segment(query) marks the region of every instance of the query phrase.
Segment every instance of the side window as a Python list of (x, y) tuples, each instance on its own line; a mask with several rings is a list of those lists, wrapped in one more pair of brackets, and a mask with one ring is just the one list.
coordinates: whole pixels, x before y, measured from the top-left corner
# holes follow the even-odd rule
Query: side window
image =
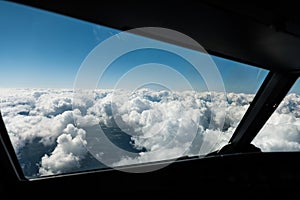
[(253, 141), (254, 144), (259, 147), (262, 151), (266, 152), (299, 151), (300, 149), (300, 136), (299, 132), (300, 128), (300, 93), (299, 86), (300, 82), (299, 79), (297, 81), (275, 111)]

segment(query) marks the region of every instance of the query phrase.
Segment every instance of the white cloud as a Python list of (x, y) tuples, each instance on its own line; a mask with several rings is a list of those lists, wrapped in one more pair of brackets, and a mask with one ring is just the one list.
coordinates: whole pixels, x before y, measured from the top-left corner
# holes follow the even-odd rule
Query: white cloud
[(53, 152), (49, 155), (44, 155), (41, 159), (41, 166), (39, 170), (40, 175), (49, 175), (62, 173), (69, 172), (76, 169), (80, 168), (80, 160), (84, 158), (87, 152), (85, 148), (85, 142), (86, 144), (85, 136), (86, 132), (82, 129), (75, 128), (72, 124), (68, 124), (68, 126), (64, 129), (62, 134), (57, 138), (57, 145)]
[[(46, 147), (40, 161), (39, 175), (44, 175), (68, 172), (80, 169), (82, 161), (87, 154), (86, 147), (82, 144), (86, 143), (89, 150), (92, 145), (101, 144), (103, 138), (86, 139), (87, 135), (92, 131), (98, 130), (100, 124), (109, 128), (120, 128), (131, 137), (132, 147), (138, 150), (144, 149), (148, 151), (134, 154), (134, 156), (121, 155), (111, 161), (111, 165), (121, 165), (169, 159), (185, 155), (203, 155), (219, 148), (227, 143), (255, 95), (249, 94), (242, 94), (228, 93), (225, 102), (222, 93), (215, 93), (187, 91), (178, 92), (164, 91), (153, 91), (149, 89), (138, 90), (133, 93), (123, 90), (98, 90), (74, 95), (73, 90), (55, 89), (0, 89), (0, 95), (1, 101), (0, 108), (13, 145), (17, 153), (37, 139)], [(289, 94), (285, 99), (260, 133), (253, 142), (264, 151), (300, 151), (300, 97), (295, 94)], [(95, 156), (100, 154), (99, 158), (107, 156), (104, 146), (102, 152), (91, 152)], [(53, 151), (49, 152), (49, 146), (53, 147)]]
[(33, 115), (40, 115), (50, 117), (56, 116), (63, 113), (64, 112), (70, 110), (72, 110), (72, 94), (62, 93), (63, 94), (59, 94), (53, 93), (55, 94), (50, 93), (50, 94), (40, 96), (37, 100), (35, 104), (35, 109), (31, 111), (32, 116)]

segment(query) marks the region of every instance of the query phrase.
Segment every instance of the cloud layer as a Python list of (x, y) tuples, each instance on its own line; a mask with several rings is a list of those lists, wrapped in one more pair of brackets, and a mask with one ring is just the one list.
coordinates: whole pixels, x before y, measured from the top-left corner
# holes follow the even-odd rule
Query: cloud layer
[[(90, 155), (107, 165), (115, 166), (168, 159), (176, 158), (187, 155), (203, 155), (219, 148), (227, 143), (255, 95), (249, 94), (241, 94), (229, 93), (225, 96), (220, 93), (185, 91), (178, 92), (164, 91), (155, 91), (148, 89), (142, 89), (132, 92), (121, 90), (100, 90), (74, 94), (72, 90), (56, 89), (0, 89), (0, 107), (2, 115), (14, 148), (21, 161), (30, 160), (30, 155), (25, 155), (21, 152), (37, 141), (40, 145), (41, 157), (33, 165), (38, 166), (38, 170), (28, 172), (27, 176), (40, 176), (79, 171), (83, 168), (83, 162), (87, 163)], [(264, 151), (300, 151), (300, 146), (300, 97), (295, 94), (289, 94), (281, 104), (253, 142)]]

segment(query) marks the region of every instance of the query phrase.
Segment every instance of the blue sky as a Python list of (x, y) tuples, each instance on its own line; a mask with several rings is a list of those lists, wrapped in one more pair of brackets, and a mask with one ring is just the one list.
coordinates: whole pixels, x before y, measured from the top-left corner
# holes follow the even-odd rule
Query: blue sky
[[(0, 67), (1, 71), (0, 76), (0, 87), (45, 88), (72, 88), (77, 74), (80, 67), (92, 50), (98, 45), (105, 40), (119, 32), (118, 30), (113, 29), (48, 12), (4, 1), (0, 1)], [(159, 64), (170, 67), (185, 77), (194, 88), (202, 90), (206, 89), (205, 81), (201, 75), (197, 74), (192, 65), (181, 57), (169, 52), (157, 49), (143, 49), (127, 53), (115, 60), (105, 72), (99, 83), (103, 88), (114, 88), (122, 76), (137, 66), (153, 63)], [(221, 74), (224, 82), (226, 91), (231, 92), (237, 92), (254, 93), (266, 75), (267, 71), (236, 62), (216, 57), (212, 57)], [(181, 89), (185, 89), (174, 73), (174, 77), (166, 74), (168, 70), (161, 70), (158, 64), (152, 75), (156, 76), (162, 80), (167, 80), (176, 88)], [(135, 78), (131, 79), (132, 83), (147, 79), (151, 75), (151, 71), (144, 73), (139, 73)], [(131, 82), (122, 83), (124, 87), (130, 87)], [(191, 52), (192, 55), (194, 51), (186, 50)], [(113, 53), (113, 51), (105, 53)]]

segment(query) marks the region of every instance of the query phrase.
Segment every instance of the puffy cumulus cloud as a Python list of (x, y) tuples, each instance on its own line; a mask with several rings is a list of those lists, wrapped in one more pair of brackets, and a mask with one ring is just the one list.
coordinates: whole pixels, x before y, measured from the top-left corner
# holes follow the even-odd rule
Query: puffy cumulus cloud
[[(174, 158), (181, 156), (203, 154), (216, 148), (218, 141), (227, 141), (233, 130), (245, 111), (247, 105), (248, 95), (230, 94), (228, 104), (223, 95), (218, 93), (187, 91), (176, 92), (168, 91), (155, 91), (148, 89), (142, 89), (131, 92), (124, 90), (110, 90), (76, 91), (76, 95), (70, 90), (48, 89), (40, 90), (34, 89), (22, 90), (12, 90), (8, 93), (4, 92), (0, 93), (3, 100), (1, 104), (5, 123), (16, 152), (21, 151), (25, 145), (30, 145), (36, 139), (46, 146), (54, 146), (54, 150), (50, 155), (47, 148), (40, 162), (41, 169), (39, 173), (43, 175), (63, 172), (80, 167), (80, 161), (86, 153), (82, 145), (77, 144), (79, 148), (75, 148), (77, 140), (83, 137), (70, 132), (70, 126), (75, 130), (96, 131), (96, 125), (100, 125), (113, 128), (108, 130), (119, 130), (114, 128), (119, 128), (131, 137), (131, 148), (145, 151), (132, 158), (120, 157), (120, 163), (133, 162), (142, 162)], [(236, 110), (231, 114), (225, 113), (231, 105)], [(236, 105), (234, 101), (238, 101), (242, 105)], [(228, 127), (223, 130), (223, 123)], [(105, 152), (97, 152), (103, 156)], [(198, 142), (193, 142), (194, 138)]]
[(31, 95), (31, 91), (26, 89), (0, 89), (0, 106), (1, 112), (3, 117), (11, 118), (17, 115), (28, 115), (28, 114), (35, 106), (35, 98)]
[[(101, 103), (96, 102), (96, 107), (90, 108), (90, 113), (92, 109), (99, 111), (99, 115), (106, 118), (102, 121), (108, 126), (117, 126), (130, 135), (135, 149), (146, 149), (146, 152), (139, 153), (135, 158), (126, 155), (118, 162), (112, 164), (114, 165), (131, 164), (135, 162), (151, 161), (168, 159), (187, 155), (204, 154), (208, 153), (226, 143), (232, 134), (236, 125), (239, 123), (233, 120), (240, 120), (246, 110), (247, 106), (252, 99), (251, 95), (246, 97), (242, 100), (243, 104), (238, 106), (233, 104), (228, 104), (224, 94), (204, 92), (202, 93), (191, 91), (176, 92), (166, 91), (152, 91), (148, 89), (142, 89), (131, 93), (124, 91), (117, 91), (103, 99)], [(226, 112), (230, 106), (235, 107), (239, 107), (233, 112), (234, 116), (229, 116)], [(229, 127), (223, 130), (224, 123)], [(232, 102), (236, 96), (231, 95)], [(194, 139), (198, 142), (194, 143)]]
[[(200, 116), (199, 109), (187, 107), (183, 102), (175, 101), (152, 105), (152, 110), (147, 110), (140, 113), (133, 111), (128, 114), (124, 114), (122, 118), (126, 124), (133, 128), (134, 132), (138, 132), (138, 134), (133, 135), (132, 139), (135, 141), (135, 145), (144, 147), (150, 151), (159, 148), (169, 145), (169, 141), (175, 140), (183, 145), (187, 142), (191, 142), (196, 135)], [(136, 115), (133, 118), (132, 115)]]
[(59, 94), (54, 94), (50, 93), (52, 94), (43, 95), (38, 98), (35, 104), (35, 108), (32, 110), (30, 114), (35, 115), (40, 115), (48, 117), (52, 117), (61, 114), (66, 111), (71, 110), (72, 110), (72, 94), (65, 93)]
[(83, 115), (79, 109), (74, 109), (73, 112), (73, 118), (75, 123), (77, 127), (91, 127), (99, 124), (100, 121), (98, 117), (94, 115), (88, 114), (87, 115)]
[(26, 144), (32, 142), (35, 138), (40, 138), (45, 145), (49, 145), (53, 144), (62, 131), (66, 126), (74, 121), (71, 109), (71, 98), (72, 93), (70, 90), (30, 89), (1, 89), (0, 92), (1, 98), (1, 102), (0, 106), (2, 115), (7, 129), (16, 152)]
[(281, 103), (278, 107), (277, 109), (277, 113), (282, 114), (293, 114), (291, 115), (297, 118), (299, 118), (300, 116), (300, 96), (298, 94), (292, 93), (293, 94), (288, 94)]
[(50, 175), (68, 172), (70, 172), (79, 168), (80, 168), (80, 160), (84, 158), (87, 152), (84, 146), (86, 142), (85, 137), (86, 132), (82, 129), (79, 129), (70, 124), (63, 130), (63, 133), (57, 139), (57, 146), (50, 155), (44, 155), (41, 159), (41, 166), (39, 170), (40, 175)]
[[(118, 130), (129, 135), (130, 141), (126, 140), (128, 146), (136, 150), (134, 156), (120, 155), (119, 159), (112, 159), (110, 165), (121, 165), (169, 159), (187, 155), (202, 155), (218, 149), (227, 143), (253, 99), (254, 94), (244, 94), (228, 93), (225, 98), (223, 93), (213, 92), (178, 91), (154, 91), (150, 89), (141, 89), (131, 92), (124, 90), (112, 90), (76, 91), (76, 95), (72, 90), (56, 89), (0, 89), (1, 102), (0, 107), (7, 129), (16, 152), (22, 151), (25, 146), (37, 141), (45, 147), (38, 163), (40, 167), (39, 175), (46, 175), (80, 170), (82, 160), (86, 159), (87, 152), (85, 145), (91, 149), (89, 145), (103, 144), (103, 138), (90, 138), (98, 135), (94, 133), (99, 131), (99, 124), (106, 129), (106, 134), (116, 134), (116, 140), (120, 137)], [(299, 135), (300, 125), (299, 117), (300, 111), (300, 97), (295, 94), (289, 94), (281, 104), (260, 133), (253, 142), (264, 151), (281, 151), (300, 150), (300, 139)], [(102, 154), (99, 158), (109, 155), (104, 148), (103, 152), (94, 152), (94, 156)], [(51, 151), (46, 147), (52, 146)], [(116, 141), (120, 144), (124, 141)]]
[(228, 104), (234, 106), (238, 106), (236, 107), (242, 106), (249, 105), (249, 103), (251, 103), (254, 97), (254, 95), (253, 94), (249, 94), (239, 93), (240, 94), (234, 93), (227, 93), (226, 97), (227, 97)]
[(5, 124), (9, 134), (16, 152), (19, 152), (20, 148), (24, 147), (25, 143), (31, 143), (34, 139), (39, 138), (41, 142), (45, 145), (50, 145), (54, 143), (56, 139), (62, 132), (65, 127), (69, 124), (73, 124), (73, 116), (71, 111), (68, 111), (56, 116), (52, 118), (49, 118), (41, 116), (26, 116), (18, 115), (12, 118), (4, 118)]

